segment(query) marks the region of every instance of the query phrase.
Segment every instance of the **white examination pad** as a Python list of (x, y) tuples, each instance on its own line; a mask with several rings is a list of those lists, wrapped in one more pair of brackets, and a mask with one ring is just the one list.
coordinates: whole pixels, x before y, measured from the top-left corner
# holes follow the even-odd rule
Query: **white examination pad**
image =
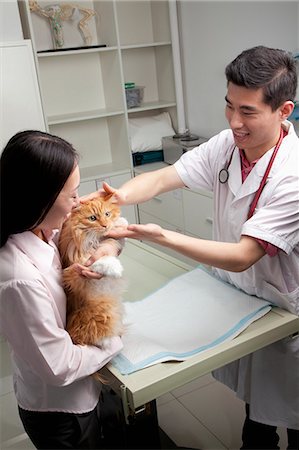
[(123, 337), (124, 348), (120, 354), (113, 358), (112, 363), (122, 374), (128, 374), (152, 365), (170, 360), (182, 361), (194, 355), (235, 337), (254, 321), (266, 314), (271, 308), (270, 302), (251, 296), (216, 278), (204, 269), (199, 267), (191, 271), (177, 277), (152, 294), (140, 301), (134, 302), (125, 302), (125, 319), (127, 330)]

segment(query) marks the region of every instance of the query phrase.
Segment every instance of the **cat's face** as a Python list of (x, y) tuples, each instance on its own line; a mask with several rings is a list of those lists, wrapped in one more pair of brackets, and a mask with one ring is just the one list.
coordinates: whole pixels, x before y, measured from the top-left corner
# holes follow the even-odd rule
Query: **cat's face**
[(110, 201), (110, 199), (101, 198), (97, 198), (82, 204), (78, 207), (73, 210), (68, 220), (72, 221), (72, 226), (83, 231), (89, 232), (90, 231), (95, 231), (100, 234), (104, 233), (109, 230), (113, 227), (115, 221), (119, 218), (120, 214), (120, 210), (118, 206)]

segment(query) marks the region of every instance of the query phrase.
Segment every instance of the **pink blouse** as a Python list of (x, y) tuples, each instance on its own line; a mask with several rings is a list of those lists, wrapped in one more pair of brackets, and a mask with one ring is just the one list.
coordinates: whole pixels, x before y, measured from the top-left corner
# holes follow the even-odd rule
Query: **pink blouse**
[(11, 236), (5, 246), (0, 249), (1, 268), (0, 281), (0, 332), (8, 342), (12, 359), (14, 388), (18, 404), (24, 409), (38, 411), (54, 411), (82, 413), (92, 410), (98, 402), (101, 385), (91, 375), (102, 367), (123, 348), (120, 337), (111, 338), (110, 348), (103, 350), (95, 346), (86, 346), (74, 345), (65, 329), (66, 321), (66, 297), (61, 284), (61, 265), (57, 248), (52, 239), (47, 244), (29, 231)]

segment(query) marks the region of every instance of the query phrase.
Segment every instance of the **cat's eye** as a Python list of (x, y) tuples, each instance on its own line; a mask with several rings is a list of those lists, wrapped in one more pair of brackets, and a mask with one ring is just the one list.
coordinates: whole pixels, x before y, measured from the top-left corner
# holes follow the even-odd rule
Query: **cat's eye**
[(90, 215), (88, 219), (93, 222), (94, 221), (98, 220), (96, 219), (98, 218), (94, 215), (91, 216)]
[(106, 217), (110, 217), (111, 216), (111, 212), (110, 211), (106, 211), (105, 214)]

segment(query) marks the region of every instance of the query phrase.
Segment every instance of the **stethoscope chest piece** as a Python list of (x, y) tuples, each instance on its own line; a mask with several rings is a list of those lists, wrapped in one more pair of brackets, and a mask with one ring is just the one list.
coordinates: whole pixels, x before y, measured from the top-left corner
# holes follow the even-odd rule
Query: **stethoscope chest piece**
[(222, 168), (219, 173), (219, 182), (223, 184), (224, 184), (228, 181), (229, 175), (229, 173), (227, 168)]
[(232, 151), (228, 162), (225, 167), (223, 167), (220, 171), (218, 175), (219, 182), (222, 184), (228, 183), (227, 182), (229, 178), (229, 172), (228, 170), (230, 166), (235, 148), (237, 147), (235, 145)]

